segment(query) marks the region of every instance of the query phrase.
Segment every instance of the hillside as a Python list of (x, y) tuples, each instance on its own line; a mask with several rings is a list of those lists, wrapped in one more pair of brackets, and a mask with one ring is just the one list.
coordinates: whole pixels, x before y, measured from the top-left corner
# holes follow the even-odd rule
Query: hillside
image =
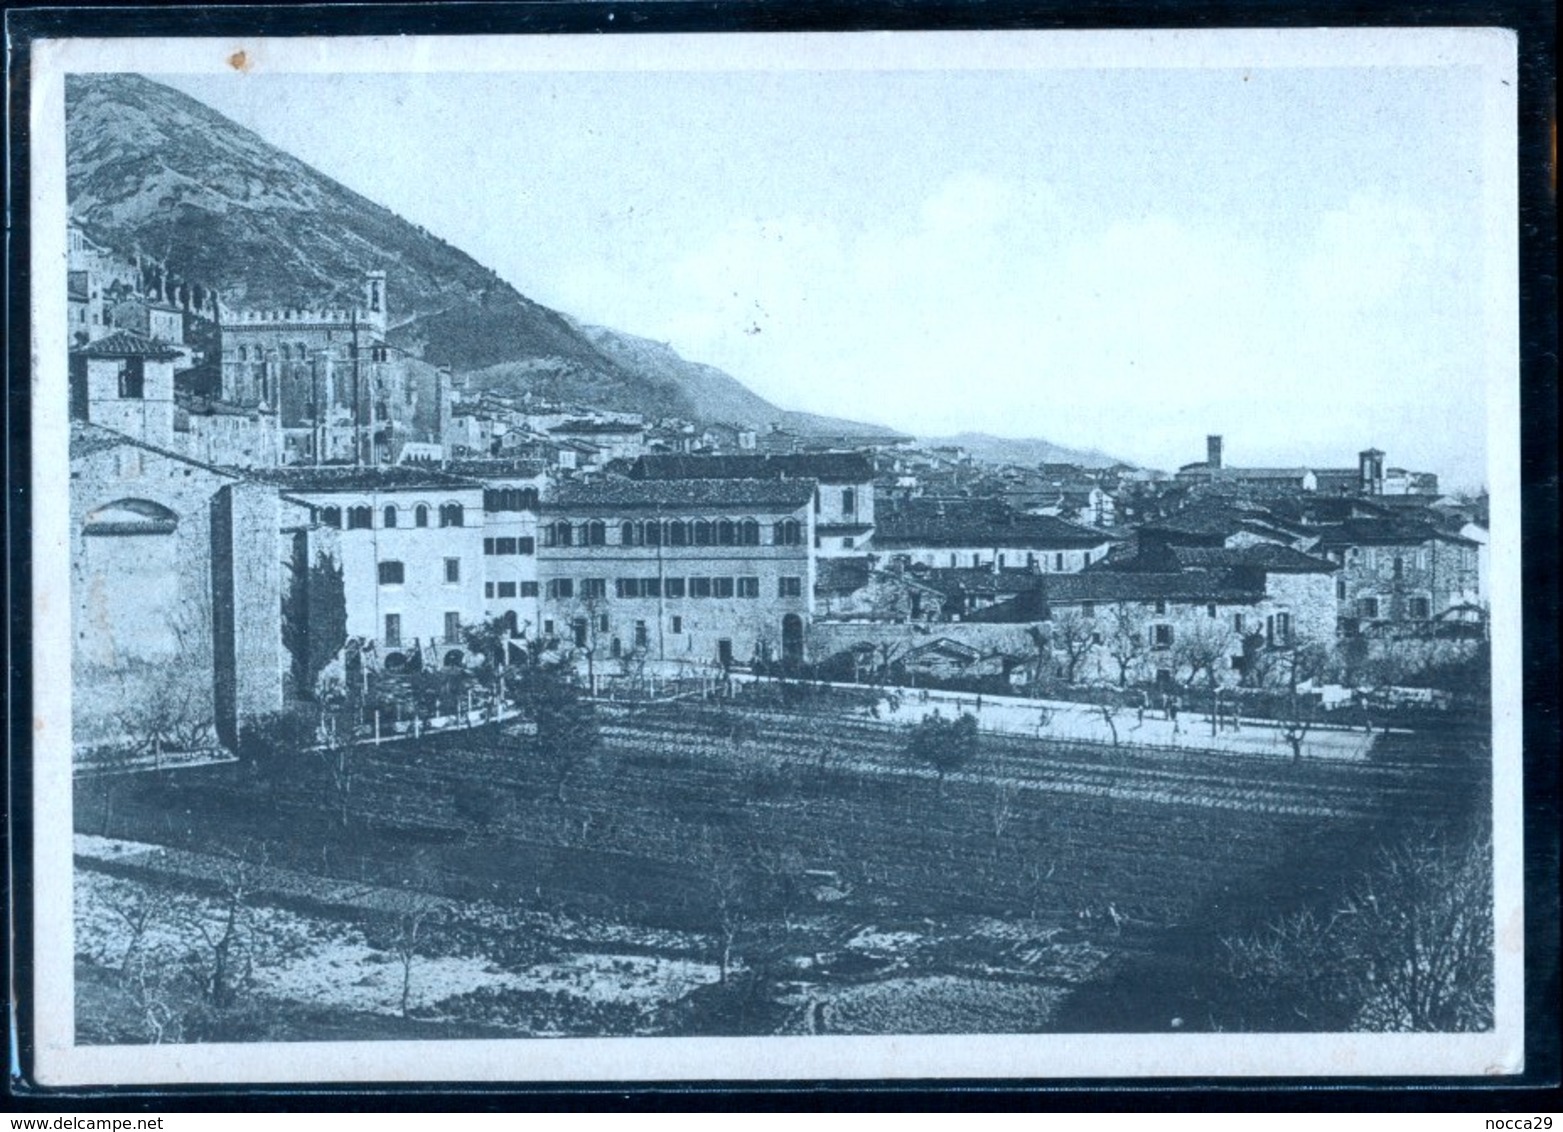
[(998, 463), (1034, 466), (1041, 463), (1071, 463), (1090, 468), (1102, 468), (1118, 463), (1130, 463), (1095, 449), (1073, 449), (1038, 438), (1006, 438), (978, 432), (965, 432), (948, 436), (919, 438), (920, 443), (927, 446), (960, 446), (979, 459)]
[(585, 330), (565, 315), (532, 301), (469, 255), (310, 167), (200, 102), (136, 74), (70, 75), (67, 81), (68, 188), (71, 217), (93, 241), (119, 254), (161, 264), (171, 279), (216, 289), (229, 307), (320, 307), (355, 303), (365, 271), (386, 270), (394, 341), (471, 377), (469, 387), (541, 391), (573, 403), (707, 421), (786, 422), (807, 432), (883, 431), (779, 410), (715, 368), (688, 362), (663, 347), (606, 329)]

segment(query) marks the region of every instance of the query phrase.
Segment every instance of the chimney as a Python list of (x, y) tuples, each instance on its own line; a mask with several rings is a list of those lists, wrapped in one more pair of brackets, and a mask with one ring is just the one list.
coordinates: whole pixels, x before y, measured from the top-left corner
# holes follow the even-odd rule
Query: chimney
[(1207, 435), (1207, 465), (1212, 469), (1220, 469), (1222, 465), (1222, 437), (1218, 435)]

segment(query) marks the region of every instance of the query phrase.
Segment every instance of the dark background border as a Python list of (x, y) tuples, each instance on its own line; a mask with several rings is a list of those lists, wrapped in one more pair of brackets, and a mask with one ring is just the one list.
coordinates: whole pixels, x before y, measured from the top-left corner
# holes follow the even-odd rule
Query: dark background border
[[(1127, 1112), (1270, 1110), (1544, 1112), (1560, 1108), (1559, 927), (1558, 477), (1556, 122), (1556, 5), (1548, 0), (1359, 0), (1032, 0), (894, 0), (758, 2), (480, 3), (357, 5), (117, 5), (81, 9), (7, 4), (6, 557), (4, 578), (10, 603), (6, 902), (10, 928), (1, 971), (15, 990), (8, 1031), (7, 1097), (13, 1110), (180, 1111), (486, 1110), (625, 1111), (1045, 1110)], [(64, 36), (131, 37), (731, 32), (896, 30), (1312, 27), (1504, 26), (1519, 34), (1518, 104), (1525, 748), (1526, 1072), (1510, 1078), (1393, 1078), (820, 1082), (503, 1086), (420, 1085), (46, 1089), (33, 1082), (32, 924), (30, 479), (29, 68), (33, 39)]]

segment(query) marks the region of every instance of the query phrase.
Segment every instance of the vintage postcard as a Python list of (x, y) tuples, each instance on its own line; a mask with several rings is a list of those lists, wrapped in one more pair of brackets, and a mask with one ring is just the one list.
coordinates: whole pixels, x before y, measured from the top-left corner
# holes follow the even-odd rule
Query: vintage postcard
[(1495, 28), (1402, 30), (46, 40), (33, 44), (31, 94), (37, 1074), (43, 1084), (1505, 1075), (1523, 1070), (1515, 38)]

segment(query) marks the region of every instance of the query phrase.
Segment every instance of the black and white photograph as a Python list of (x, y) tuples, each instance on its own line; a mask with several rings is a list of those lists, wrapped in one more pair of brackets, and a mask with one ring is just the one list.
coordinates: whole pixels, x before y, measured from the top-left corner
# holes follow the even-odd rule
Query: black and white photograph
[(1472, 28), (1267, 32), (1024, 32), (42, 41), (31, 78), (36, 892), (39, 1078), (49, 1083), (1504, 1074), (1523, 1070), (1519, 660), (1519, 359), (1513, 36)]

